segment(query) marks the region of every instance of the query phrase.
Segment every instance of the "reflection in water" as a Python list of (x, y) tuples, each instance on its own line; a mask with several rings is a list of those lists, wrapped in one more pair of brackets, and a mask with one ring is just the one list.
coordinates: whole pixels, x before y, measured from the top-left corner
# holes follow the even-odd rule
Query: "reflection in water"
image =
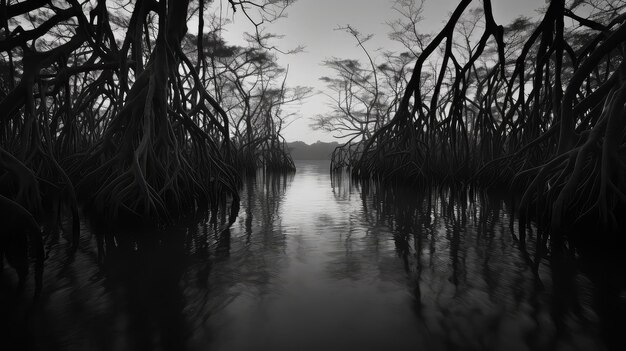
[(3, 272), (0, 300), (3, 346), (16, 342), (20, 349), (67, 350), (202, 350), (327, 350), (331, 349), (392, 350), (578, 350), (604, 349), (606, 340), (617, 342), (623, 322), (619, 293), (620, 286), (602, 264), (582, 264), (567, 254), (546, 256), (542, 241), (529, 234), (526, 250), (520, 250), (515, 225), (505, 201), (497, 196), (437, 189), (420, 190), (397, 187), (382, 188), (374, 184), (354, 184), (346, 175), (329, 178), (327, 162), (300, 162), (296, 176), (273, 176), (261, 173), (244, 181), (239, 217), (230, 229), (223, 229), (226, 216), (220, 213), (198, 225), (192, 224), (157, 233), (101, 233), (94, 226), (88, 227), (78, 252), (71, 258), (67, 253), (69, 235), (50, 235), (46, 242), (47, 257), (42, 298), (37, 302), (12, 296), (10, 273)]

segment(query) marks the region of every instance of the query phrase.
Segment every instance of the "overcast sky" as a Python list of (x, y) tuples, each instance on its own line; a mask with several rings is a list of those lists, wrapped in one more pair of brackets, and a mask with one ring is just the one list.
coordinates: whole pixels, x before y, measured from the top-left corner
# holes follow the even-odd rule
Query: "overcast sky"
[[(326, 87), (318, 78), (333, 74), (322, 65), (322, 61), (330, 57), (366, 59), (363, 52), (356, 47), (354, 39), (345, 32), (333, 30), (339, 26), (351, 25), (364, 34), (374, 34), (373, 38), (365, 44), (372, 53), (378, 49), (395, 50), (401, 48), (388, 38), (389, 26), (385, 23), (398, 17), (397, 13), (392, 9), (395, 0), (298, 0), (287, 9), (287, 16), (267, 27), (269, 32), (284, 35), (283, 39), (275, 43), (284, 51), (301, 45), (305, 46), (305, 51), (295, 55), (281, 56), (280, 63), (284, 66), (289, 65), (288, 84), (292, 86), (301, 85), (321, 90)], [(311, 117), (328, 110), (328, 100), (324, 95), (320, 94), (310, 98), (298, 108), (299, 119), (292, 123), (283, 133), (288, 142), (299, 140), (309, 143), (336, 140), (327, 132), (310, 130)], [(492, 0), (494, 15), (497, 22), (504, 25), (519, 15), (536, 16), (536, 9), (545, 6), (545, 0)], [(459, 0), (426, 0), (424, 8), (421, 32), (436, 33), (443, 27), (450, 14), (458, 4)], [(224, 35), (227, 42), (236, 43), (241, 36), (242, 31), (253, 31), (253, 27), (245, 17), (238, 12)], [(480, 5), (483, 1), (475, 0), (471, 8)]]

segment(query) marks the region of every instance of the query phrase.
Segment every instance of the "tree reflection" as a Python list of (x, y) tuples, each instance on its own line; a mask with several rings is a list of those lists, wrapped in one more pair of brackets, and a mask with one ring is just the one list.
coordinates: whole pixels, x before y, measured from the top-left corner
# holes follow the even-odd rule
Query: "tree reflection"
[(4, 345), (14, 345), (20, 349), (107, 350), (175, 350), (196, 349), (211, 342), (214, 332), (210, 318), (225, 308), (234, 300), (249, 295), (263, 295), (281, 264), (281, 260), (270, 258), (284, 251), (285, 239), (280, 226), (279, 212), (283, 197), (293, 177), (260, 173), (244, 182), (239, 220), (229, 227), (229, 203), (222, 203), (219, 211), (195, 214), (186, 222), (165, 230), (112, 229), (104, 223), (82, 223), (86, 236), (77, 251), (68, 258), (67, 251), (71, 238), (68, 233), (51, 232), (46, 237), (45, 247), (47, 258), (41, 298), (32, 302), (32, 294), (25, 294), (21, 297), (7, 296), (4, 287), (0, 290), (2, 319), (1, 330)]
[[(598, 282), (597, 273), (589, 270), (574, 247), (553, 242), (545, 231), (533, 223), (519, 223), (513, 214), (514, 206), (508, 195), (480, 191), (470, 188), (451, 188), (424, 185), (409, 187), (373, 181), (353, 180), (348, 173), (333, 173), (334, 194), (337, 201), (360, 195), (362, 204), (360, 220), (367, 222), (370, 228), (379, 228), (380, 240), (388, 236), (394, 245), (396, 254), (407, 273), (406, 284), (414, 299), (416, 315), (429, 330), (436, 345), (452, 350), (462, 346), (471, 349), (499, 349), (514, 345), (526, 345), (531, 349), (571, 348), (578, 343), (592, 347), (603, 347), (619, 344), (614, 324), (617, 319), (607, 306), (618, 307), (619, 283), (614, 283), (616, 275)], [(524, 243), (520, 239), (518, 229), (520, 225), (527, 229)], [(606, 344), (598, 346), (591, 335), (601, 335)], [(604, 275), (608, 277), (607, 266), (595, 264), (604, 268)], [(608, 295), (610, 303), (602, 299)], [(609, 266), (619, 267), (614, 261)]]
[(190, 332), (193, 336), (189, 342), (194, 347), (210, 344), (213, 340), (214, 320), (219, 320), (232, 306), (246, 305), (247, 301), (260, 299), (271, 290), (272, 280), (283, 263), (279, 256), (284, 252), (285, 236), (280, 225), (281, 220), (279, 215), (284, 196), (293, 178), (293, 174), (281, 175), (259, 170), (255, 175), (249, 175), (244, 180), (241, 192), (241, 210), (237, 220), (230, 228), (222, 229), (226, 219), (218, 223), (204, 223), (199, 226), (205, 251), (202, 255), (193, 256), (187, 270), (188, 274), (197, 276), (203, 284), (185, 285), (187, 317), (190, 324)]

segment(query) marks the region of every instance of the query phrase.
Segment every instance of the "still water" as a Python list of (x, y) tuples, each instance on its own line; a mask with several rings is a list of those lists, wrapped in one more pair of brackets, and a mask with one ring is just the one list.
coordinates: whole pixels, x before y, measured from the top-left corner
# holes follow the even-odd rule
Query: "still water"
[(9, 273), (2, 273), (3, 345), (15, 345), (16, 349), (62, 350), (549, 350), (603, 350), (614, 328), (603, 309), (594, 281), (574, 261), (556, 264), (534, 252), (521, 252), (504, 199), (484, 195), (462, 200), (443, 190), (420, 191), (398, 188), (385, 189), (354, 184), (346, 176), (331, 180), (328, 161), (297, 162), (298, 173), (288, 176), (259, 175), (244, 181), (240, 214), (230, 230), (206, 223), (175, 228), (165, 233), (142, 233), (155, 240), (127, 239), (129, 235), (104, 236), (93, 226), (85, 222), (80, 250), (73, 256), (68, 255), (69, 234), (50, 234), (46, 240), (47, 255), (42, 298), (35, 303), (28, 297), (13, 299), (7, 291), (12, 279)]

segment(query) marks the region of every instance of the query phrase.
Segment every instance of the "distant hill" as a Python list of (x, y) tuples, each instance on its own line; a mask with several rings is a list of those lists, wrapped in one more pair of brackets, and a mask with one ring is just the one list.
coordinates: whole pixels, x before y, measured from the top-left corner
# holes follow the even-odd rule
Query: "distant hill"
[(290, 142), (286, 143), (287, 148), (290, 152), (293, 159), (296, 160), (319, 160), (330, 159), (331, 155), (334, 150), (340, 144), (337, 142), (332, 142), (328, 143), (319, 141), (313, 144), (309, 145), (305, 143), (300, 141)]

